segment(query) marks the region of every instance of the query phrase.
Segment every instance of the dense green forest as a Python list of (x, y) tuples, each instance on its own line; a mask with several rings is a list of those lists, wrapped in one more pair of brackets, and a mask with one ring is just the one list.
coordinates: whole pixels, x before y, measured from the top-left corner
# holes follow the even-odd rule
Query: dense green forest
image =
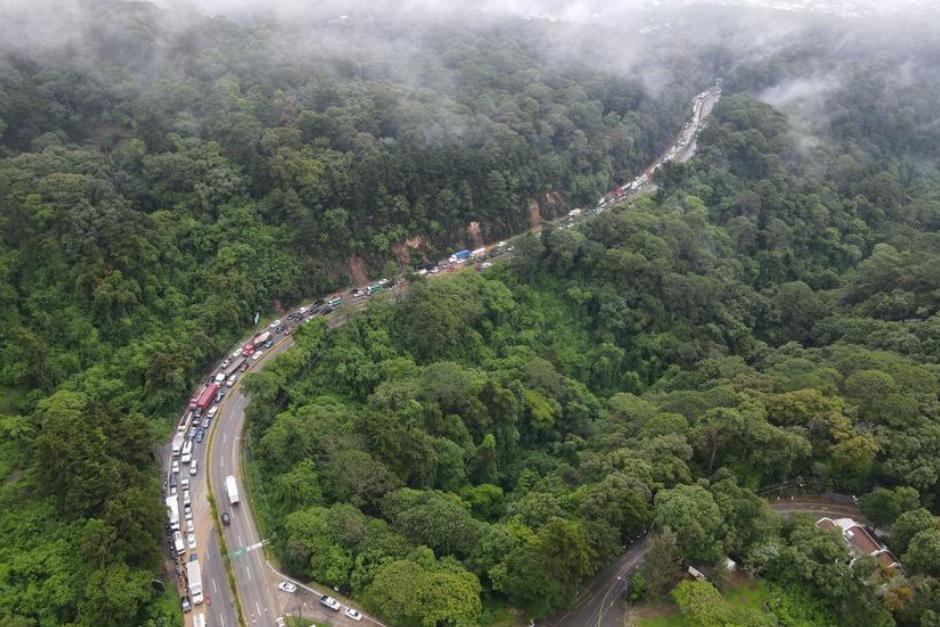
[[(709, 563), (729, 553), (782, 592), (775, 616), (786, 624), (935, 624), (940, 614), (940, 534), (934, 527), (940, 436), (937, 390), (940, 194), (936, 163), (940, 45), (919, 31), (900, 40), (819, 29), (757, 54), (747, 37), (729, 38), (733, 19), (680, 45), (671, 31), (637, 36), (627, 64), (617, 28), (598, 33), (537, 20), (413, 21), (406, 15), (361, 22), (250, 23), (221, 18), (179, 19), (146, 3), (91, 0), (39, 40), (24, 29), (0, 43), (0, 531), (0, 625), (169, 625), (179, 621), (176, 604), (155, 602), (150, 580), (162, 573), (163, 512), (154, 451), (209, 363), (227, 351), (255, 314), (329, 290), (402, 254), (408, 239), (414, 264), (471, 241), (471, 221), (487, 241), (529, 228), (535, 208), (546, 218), (583, 204), (645, 167), (681, 125), (692, 95), (721, 75), (729, 93), (700, 142), (701, 157), (660, 173), (659, 192), (572, 230), (551, 228), (519, 242), (513, 262), (478, 274), (415, 284), (405, 303), (374, 306), (335, 333), (313, 324), (298, 335), (298, 346), (255, 380), (250, 426), (262, 514), (289, 571), (349, 590), (391, 624), (476, 625), (487, 606), (511, 605), (539, 617), (568, 605), (585, 579), (648, 527), (656, 531), (644, 574), (649, 596), (668, 594), (680, 558)], [(879, 574), (864, 559), (850, 564), (842, 542), (803, 523), (776, 519), (755, 494), (762, 486), (799, 475), (831, 488), (862, 493), (866, 515), (886, 530), (910, 577), (869, 586)], [(809, 74), (826, 76), (826, 88), (795, 102), (775, 92)], [(745, 94), (779, 100), (783, 114)]]
[(515, 19), (474, 24), (409, 22), (406, 17), (361, 24), (247, 24), (220, 18), (183, 21), (146, 3), (98, 1), (79, 3), (84, 12), (43, 15), (42, 29), (23, 27), (0, 47), (0, 475), (0, 624), (83, 625), (174, 624), (179, 610), (152, 603), (151, 577), (164, 578), (160, 554), (164, 518), (157, 470), (151, 452), (161, 441), (208, 364), (225, 352), (256, 314), (344, 284), (353, 268), (376, 275), (406, 239), (415, 240), (414, 263), (469, 242), (468, 223), (477, 221), (486, 239), (528, 228), (532, 202), (546, 218), (591, 199), (645, 165), (676, 131), (701, 80), (652, 94), (637, 80), (576, 63), (555, 64), (540, 55), (552, 28)]
[[(910, 82), (904, 92), (870, 74), (857, 73), (827, 97), (834, 114), (813, 128), (817, 141), (808, 148), (785, 115), (745, 94), (726, 95), (702, 137), (700, 157), (662, 172), (659, 191), (571, 229), (550, 227), (518, 241), (516, 257), (487, 271), (417, 282), (401, 304), (376, 304), (334, 332), (321, 323), (301, 330), (297, 347), (251, 381), (250, 433), (261, 509), (282, 563), (291, 573), (346, 590), (394, 625), (473, 625), (488, 619), (483, 608), (507, 604), (540, 618), (570, 606), (584, 581), (649, 528), (655, 533), (640, 578), (647, 596), (664, 596), (677, 584), (680, 563), (712, 564), (729, 555), (775, 589), (774, 603), (747, 618), (748, 625), (936, 624), (940, 608), (940, 533), (933, 515), (939, 479), (940, 411), (937, 357), (940, 338), (940, 216), (932, 121), (940, 112), (926, 85)], [(807, 519), (782, 520), (757, 494), (761, 488), (800, 476), (818, 489), (857, 493), (867, 517), (890, 534), (889, 544), (906, 567), (906, 576), (887, 570), (869, 558), (852, 560), (841, 537), (818, 529)], [(709, 585), (684, 584), (673, 594), (697, 625), (730, 624)], [(886, 103), (901, 97), (912, 106), (900, 113)], [(751, 79), (743, 72), (732, 79), (741, 87)]]

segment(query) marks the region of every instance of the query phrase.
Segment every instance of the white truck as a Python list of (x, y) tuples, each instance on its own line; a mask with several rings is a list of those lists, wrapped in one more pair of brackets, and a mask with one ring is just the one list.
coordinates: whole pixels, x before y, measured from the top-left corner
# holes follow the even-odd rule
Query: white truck
[(181, 462), (184, 464), (188, 464), (192, 461), (192, 457), (193, 441), (187, 439), (182, 448), (182, 455)]
[(198, 560), (192, 559), (186, 565), (187, 571), (188, 585), (194, 606), (203, 603), (203, 592), (200, 566)]
[(181, 432), (177, 432), (174, 437), (172, 441), (172, 457), (179, 457), (182, 448), (184, 444), (185, 438), (185, 434)]
[(178, 501), (176, 496), (168, 496), (166, 500), (167, 513), (171, 531), (178, 531), (180, 528), (180, 521), (179, 516)]
[(231, 505), (236, 505), (239, 501), (239, 495), (236, 480), (234, 476), (230, 475), (227, 476), (225, 481), (229, 500)]
[(174, 531), (173, 537), (174, 547), (177, 555), (180, 556), (184, 555), (186, 550), (186, 546), (183, 539), (182, 533), (179, 531)]

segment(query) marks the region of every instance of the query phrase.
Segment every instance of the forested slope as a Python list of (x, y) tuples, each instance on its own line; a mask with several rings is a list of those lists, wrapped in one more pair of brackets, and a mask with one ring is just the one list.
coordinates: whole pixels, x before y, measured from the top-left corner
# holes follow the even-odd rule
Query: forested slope
[[(895, 96), (891, 86), (859, 73), (828, 96), (839, 114), (814, 125), (815, 141), (809, 148), (787, 116), (745, 94), (725, 95), (700, 142), (701, 157), (662, 172), (659, 191), (572, 229), (550, 228), (521, 240), (510, 264), (416, 284), (402, 304), (376, 304), (335, 332), (316, 324), (299, 331), (296, 348), (251, 380), (250, 434), (262, 514), (287, 571), (351, 592), (393, 625), (478, 624), (503, 604), (521, 609), (526, 616), (543, 617), (571, 605), (583, 581), (649, 527), (656, 533), (641, 575), (648, 595), (665, 595), (678, 580), (679, 563), (716, 564), (729, 555), (773, 587), (775, 601), (750, 617), (748, 624), (930, 624), (937, 616), (940, 535), (932, 513), (938, 486), (940, 291), (936, 156), (923, 151), (932, 129), (877, 103)], [(783, 521), (756, 495), (760, 489), (799, 476), (815, 487), (860, 494), (866, 515), (891, 534), (889, 544), (908, 570), (902, 575), (869, 558), (853, 560), (843, 540), (803, 519)], [(719, 597), (689, 604), (694, 624), (723, 624), (730, 619)], [(869, 130), (882, 128), (916, 137), (917, 141), (865, 142)], [(935, 82), (909, 88), (923, 96)], [(936, 113), (924, 98), (919, 115)]]
[(467, 240), (471, 221), (488, 240), (529, 227), (533, 203), (546, 218), (586, 201), (646, 164), (679, 126), (698, 84), (688, 83), (654, 94), (626, 75), (588, 68), (577, 59), (555, 64), (541, 53), (554, 27), (515, 19), (474, 23), (412, 21), (409, 15), (351, 24), (321, 21), (292, 24), (238, 22), (224, 18), (182, 18), (148, 4), (97, 0), (53, 7), (37, 26), (4, 20), (19, 36), (4, 39), (0, 59), (0, 257), (0, 511), (0, 623), (31, 625), (124, 625), (175, 619), (177, 609), (152, 607), (151, 577), (163, 578), (159, 557), (163, 520), (158, 473), (151, 455), (208, 363), (224, 352), (256, 314), (343, 284), (352, 270), (377, 273), (407, 239), (415, 243), (414, 264)]

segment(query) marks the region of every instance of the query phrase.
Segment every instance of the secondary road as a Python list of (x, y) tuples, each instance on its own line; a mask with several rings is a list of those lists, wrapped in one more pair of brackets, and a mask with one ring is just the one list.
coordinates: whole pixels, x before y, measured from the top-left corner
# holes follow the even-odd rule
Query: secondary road
[[(244, 619), (248, 625), (274, 625), (277, 616), (302, 612), (305, 617), (324, 620), (340, 625), (358, 623), (319, 605), (320, 592), (302, 585), (296, 594), (289, 595), (278, 590), (276, 585), (285, 579), (267, 560), (242, 478), (242, 436), (244, 425), (244, 411), (249, 399), (241, 392), (241, 376), (220, 404), (204, 445), (193, 446), (193, 459), (199, 472), (191, 478), (184, 464), (178, 478), (190, 477), (197, 547), (188, 553), (197, 553), (202, 569), (205, 603), (186, 616), (186, 626), (191, 625), (194, 613), (204, 613), (208, 625), (237, 626), (238, 621), (225, 566), (226, 560), (231, 562)], [(620, 597), (626, 573), (638, 564), (645, 549), (645, 542), (641, 540), (598, 576), (582, 595), (575, 609), (557, 625), (607, 624), (610, 609)], [(693, 114), (671, 147), (631, 185), (624, 185), (602, 199), (595, 211), (599, 212), (610, 206), (612, 196), (622, 201), (650, 187), (652, 173), (666, 161), (689, 159), (695, 151), (695, 138), (721, 92), (712, 89), (697, 96), (693, 108)], [(223, 557), (214, 530), (215, 521), (208, 502), (209, 487), (205, 478), (207, 468), (211, 475), (212, 491), (220, 511), (230, 511), (231, 525), (221, 527), (230, 553)], [(288, 349), (294, 344), (290, 336), (284, 336), (258, 360), (251, 360), (251, 372), (260, 369), (273, 356)], [(229, 475), (237, 476), (243, 497), (237, 506), (229, 507), (223, 480)], [(160, 457), (167, 465), (164, 470), (169, 480), (170, 451), (168, 446)], [(355, 310), (365, 305), (365, 298), (351, 303)], [(340, 325), (343, 321), (336, 317), (329, 320), (330, 327)], [(364, 615), (365, 622), (382, 624)], [(295, 322), (284, 320), (288, 326), (296, 326)]]
[[(537, 627), (623, 627), (626, 610), (622, 600), (633, 572), (641, 563), (647, 548), (647, 538), (643, 537), (628, 548), (615, 562), (592, 578), (576, 601), (575, 607), (561, 615), (539, 622)], [(864, 523), (865, 519), (858, 507), (842, 499), (808, 495), (771, 499), (768, 504), (775, 511), (785, 516), (796, 513), (807, 514), (816, 517), (849, 517)]]

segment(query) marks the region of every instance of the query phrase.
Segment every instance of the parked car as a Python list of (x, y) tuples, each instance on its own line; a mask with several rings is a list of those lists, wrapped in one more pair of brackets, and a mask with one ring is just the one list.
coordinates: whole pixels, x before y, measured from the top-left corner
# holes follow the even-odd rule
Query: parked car
[(194, 533), (187, 533), (187, 543), (190, 550), (193, 551), (197, 548), (197, 544), (196, 537)]
[(321, 605), (329, 608), (335, 611), (339, 611), (341, 608), (341, 604), (335, 599), (327, 595), (323, 595), (320, 600)]
[(270, 323), (268, 328), (275, 329), (281, 325), (281, 321), (280, 319), (277, 319)]
[(191, 611), (192, 607), (188, 596), (183, 594), (180, 599), (181, 606), (183, 613), (187, 613)]
[(356, 621), (361, 621), (362, 617), (361, 613), (354, 609), (353, 608), (347, 607), (345, 611), (346, 616)]
[(187, 521), (186, 522), (187, 532), (190, 533), (194, 533), (194, 521), (190, 520), (189, 520)]
[(196, 442), (198, 443), (202, 443), (204, 439), (205, 435), (205, 430), (202, 426), (197, 429), (196, 438)]
[(190, 487), (190, 480), (187, 476), (180, 481), (181, 488), (187, 491)]
[(226, 526), (230, 525), (231, 521), (231, 517), (229, 513), (230, 512), (223, 512), (221, 516), (222, 522), (225, 526)]
[(190, 467), (190, 475), (193, 476), (197, 475), (198, 471), (198, 462), (197, 460), (193, 460)]
[(193, 514), (191, 506), (184, 506), (184, 518), (187, 520), (193, 520)]
[(283, 581), (276, 586), (284, 592), (292, 594), (296, 592), (297, 586), (291, 582), (287, 581)]
[(171, 468), (172, 473), (177, 474), (179, 473), (180, 467), (179, 460), (173, 460)]

